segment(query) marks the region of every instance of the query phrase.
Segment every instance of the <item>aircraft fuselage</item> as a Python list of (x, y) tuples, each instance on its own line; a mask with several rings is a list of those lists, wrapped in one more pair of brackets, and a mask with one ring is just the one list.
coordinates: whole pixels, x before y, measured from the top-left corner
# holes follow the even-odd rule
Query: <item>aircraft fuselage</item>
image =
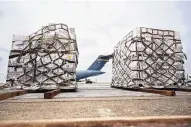
[(87, 78), (92, 76), (96, 76), (102, 74), (106, 73), (105, 72), (93, 70), (77, 70), (76, 73), (76, 80), (79, 81), (79, 80)]

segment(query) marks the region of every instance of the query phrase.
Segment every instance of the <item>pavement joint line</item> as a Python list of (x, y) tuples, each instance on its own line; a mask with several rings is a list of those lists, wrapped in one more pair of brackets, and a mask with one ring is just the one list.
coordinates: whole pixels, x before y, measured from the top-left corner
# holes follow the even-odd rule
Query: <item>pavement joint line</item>
[(121, 126), (139, 126), (152, 125), (156, 126), (160, 125), (167, 125), (166, 127), (169, 125), (175, 125), (179, 124), (184, 125), (190, 125), (191, 116), (189, 115), (174, 116), (170, 115), (172, 116), (154, 116), (136, 117), (107, 117), (99, 119), (101, 118), (99, 117), (89, 118), (61, 119), (53, 119), (49, 120), (45, 119), (31, 120), (3, 120), (0, 122), (0, 126), (2, 127), (7, 126), (7, 127), (14, 126), (19, 126), (23, 127), (28, 126), (48, 126), (52, 127), (59, 126), (69, 126), (73, 127), (80, 126), (89, 126), (93, 127), (98, 126), (112, 126), (116, 125)]
[[(181, 98), (188, 99), (184, 97), (186, 96), (177, 98), (172, 97), (168, 97), (164, 96), (162, 99), (161, 97), (155, 98), (157, 97), (153, 98), (145, 98), (135, 97), (119, 98), (108, 98), (110, 97), (106, 98), (70, 98), (70, 101), (68, 98), (64, 99), (58, 99), (44, 100), (43, 98), (41, 99), (25, 99), (19, 100), (21, 99), (15, 100), (5, 100), (0, 102), (0, 104), (3, 103), (39, 103), (54, 102), (76, 102), (91, 101), (117, 101), (132, 100), (151, 100), (149, 101), (156, 100), (171, 99), (183, 99)], [(190, 95), (189, 98), (191, 97)]]

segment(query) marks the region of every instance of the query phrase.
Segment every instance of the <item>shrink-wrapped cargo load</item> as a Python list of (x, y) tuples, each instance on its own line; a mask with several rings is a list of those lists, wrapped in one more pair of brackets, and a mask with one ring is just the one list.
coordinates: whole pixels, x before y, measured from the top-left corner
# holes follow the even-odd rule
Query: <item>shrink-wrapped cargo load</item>
[(77, 88), (76, 79), (76, 69), (78, 62), (78, 54), (79, 56), (78, 49), (76, 40), (75, 29), (73, 28), (68, 28), (68, 26), (64, 24), (49, 24), (48, 26), (44, 26), (36, 32), (26, 37), (22, 36), (13, 36), (12, 49), (9, 58), (7, 82), (13, 86), (14, 85), (33, 87), (35, 86), (41, 88), (50, 88), (64, 87)]
[(113, 73), (111, 86), (126, 87), (132, 88), (141, 87), (153, 87), (157, 88), (176, 87), (181, 87), (184, 83), (185, 78), (184, 75), (184, 70), (183, 66), (185, 57), (185, 55), (182, 50), (182, 46), (180, 37), (179, 33), (171, 30), (163, 30), (140, 27), (133, 30), (120, 41), (114, 49), (112, 73)]

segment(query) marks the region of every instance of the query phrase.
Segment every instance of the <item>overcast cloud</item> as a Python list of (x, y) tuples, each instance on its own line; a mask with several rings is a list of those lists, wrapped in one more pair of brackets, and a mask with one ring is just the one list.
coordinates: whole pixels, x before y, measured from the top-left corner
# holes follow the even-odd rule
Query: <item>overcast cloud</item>
[[(191, 18), (189, 17), (191, 14), (191, 6), (190, 2), (184, 3), (186, 2), (66, 2), (62, 1), (58, 2), (52, 1), (44, 1), (34, 2), (30, 1), (24, 2), (25, 1), (19, 2), (0, 2), (0, 82), (5, 82), (7, 67), (9, 51), (11, 46), (11, 42), (13, 34), (22, 35), (28, 35), (36, 31), (41, 28), (41, 26), (47, 25), (49, 23), (64, 23), (71, 27), (76, 27), (77, 41), (79, 48), (80, 55), (79, 60), (78, 70), (87, 69), (94, 60), (101, 54), (105, 55), (113, 53), (113, 48), (119, 40), (121, 40), (128, 32), (134, 28), (139, 26), (155, 28), (168, 29), (179, 31), (181, 35), (184, 51), (187, 55), (188, 59), (185, 66), (187, 70), (187, 72), (191, 72), (191, 68), (188, 66), (191, 61), (189, 56), (191, 48), (189, 43), (191, 35), (191, 31), (190, 26)], [(110, 60), (103, 69), (106, 73), (106, 74), (96, 77), (97, 81), (103, 82), (107, 82), (111, 81), (112, 71), (112, 64)]]

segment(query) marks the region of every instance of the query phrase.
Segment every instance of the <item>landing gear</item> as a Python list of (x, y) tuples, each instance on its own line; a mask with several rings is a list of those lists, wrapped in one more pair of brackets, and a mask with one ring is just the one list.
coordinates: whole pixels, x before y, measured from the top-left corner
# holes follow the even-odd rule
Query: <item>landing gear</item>
[(84, 83), (88, 84), (92, 84), (93, 83), (90, 79), (86, 79), (86, 82)]

